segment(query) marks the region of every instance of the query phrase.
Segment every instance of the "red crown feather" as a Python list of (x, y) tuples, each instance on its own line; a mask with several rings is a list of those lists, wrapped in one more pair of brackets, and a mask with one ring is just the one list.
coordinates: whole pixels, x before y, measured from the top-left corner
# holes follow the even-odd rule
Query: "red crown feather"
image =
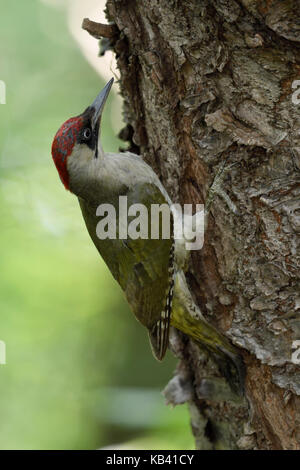
[(60, 128), (56, 134), (53, 141), (52, 148), (52, 156), (60, 177), (66, 189), (69, 189), (69, 176), (67, 168), (67, 159), (71, 154), (79, 132), (82, 128), (83, 124), (83, 118), (80, 116), (71, 118), (64, 123)]

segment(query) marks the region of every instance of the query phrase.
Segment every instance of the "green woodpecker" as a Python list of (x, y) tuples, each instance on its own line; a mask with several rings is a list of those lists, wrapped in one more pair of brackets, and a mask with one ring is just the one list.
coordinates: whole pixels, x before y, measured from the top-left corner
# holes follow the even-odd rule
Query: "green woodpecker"
[[(232, 361), (241, 375), (241, 362), (235, 348), (213, 327), (204, 318), (194, 301), (187, 284), (184, 270), (190, 253), (185, 247), (184, 238), (175, 235), (181, 232), (178, 226), (181, 222), (164, 187), (151, 167), (138, 155), (129, 152), (119, 153), (105, 153), (100, 142), (100, 126), (103, 109), (113, 83), (112, 78), (90, 106), (81, 114), (66, 121), (57, 132), (52, 145), (52, 156), (60, 177), (65, 187), (77, 196), (87, 229), (93, 242), (115, 279), (120, 285), (135, 316), (148, 330), (153, 353), (158, 360), (162, 360), (168, 348), (170, 324), (194, 339), (199, 345), (224, 359), (224, 355)], [(170, 209), (170, 237), (164, 238), (160, 233), (158, 238), (112, 238), (100, 239), (97, 235), (97, 225), (100, 220), (96, 210), (100, 205), (110, 203), (116, 210), (116, 226), (118, 227), (122, 215), (118, 211), (120, 196), (126, 196), (128, 205), (142, 204), (150, 211), (152, 205), (166, 204)]]

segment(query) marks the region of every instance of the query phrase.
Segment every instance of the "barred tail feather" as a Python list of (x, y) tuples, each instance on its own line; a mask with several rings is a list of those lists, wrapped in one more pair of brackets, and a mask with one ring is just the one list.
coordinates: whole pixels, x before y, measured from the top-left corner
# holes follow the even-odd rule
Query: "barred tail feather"
[(152, 331), (149, 331), (149, 336), (151, 347), (153, 354), (157, 360), (161, 361), (164, 357), (168, 346), (169, 336), (171, 310), (166, 310), (161, 313), (161, 317), (159, 321), (153, 327)]
[(150, 342), (153, 354), (160, 362), (165, 356), (169, 341), (169, 334), (171, 318), (172, 305), (174, 285), (174, 242), (173, 244), (170, 255), (169, 276), (170, 274), (170, 285), (169, 290), (167, 295), (165, 309), (161, 313), (160, 318), (149, 333)]

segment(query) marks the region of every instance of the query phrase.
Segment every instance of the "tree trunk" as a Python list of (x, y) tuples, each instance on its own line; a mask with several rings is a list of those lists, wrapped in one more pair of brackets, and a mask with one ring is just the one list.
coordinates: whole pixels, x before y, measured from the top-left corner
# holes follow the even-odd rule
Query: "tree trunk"
[(121, 133), (123, 139), (131, 142), (131, 150), (142, 155), (158, 174), (175, 203), (205, 203), (210, 188), (217, 174), (220, 182), (214, 192), (203, 250), (192, 252), (192, 261), (188, 276), (189, 284), (206, 319), (237, 346), (244, 360), (246, 370), (245, 399), (240, 399), (230, 391), (210, 355), (196, 346), (189, 338), (177, 333), (172, 336), (172, 349), (180, 358), (176, 375), (165, 391), (168, 400), (174, 403), (189, 401), (192, 426), (198, 448), (287, 449), (300, 449), (300, 385), (298, 349), (300, 345), (299, 235), (300, 227), (299, 181), (300, 157), (300, 92), (300, 44), (299, 1), (285, 0), (185, 0), (107, 0), (107, 18), (116, 25), (103, 47), (112, 47), (117, 56), (127, 127)]

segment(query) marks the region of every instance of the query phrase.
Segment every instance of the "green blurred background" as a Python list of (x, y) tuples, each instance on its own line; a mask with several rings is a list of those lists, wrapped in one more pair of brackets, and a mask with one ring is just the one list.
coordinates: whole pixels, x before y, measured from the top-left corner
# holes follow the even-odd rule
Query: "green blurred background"
[[(0, 337), (6, 343), (7, 365), (0, 365), (0, 449), (91, 449), (109, 446), (113, 448), (191, 449), (193, 445), (187, 409), (183, 406), (174, 409), (165, 406), (161, 390), (172, 376), (176, 361), (169, 355), (161, 365), (152, 358), (145, 331), (130, 312), (117, 285), (91, 243), (83, 223), (76, 198), (64, 190), (51, 159), (50, 150), (54, 134), (63, 121), (85, 109), (105, 84), (88, 64), (68, 31), (66, 10), (61, 2), (57, 9), (41, 0), (0, 0), (1, 11), (0, 28), (0, 80), (5, 81), (7, 88), (6, 105), (0, 104), (0, 213), (1, 217), (0, 248), (0, 310), (1, 314)], [(112, 128), (112, 120), (122, 114), (116, 97), (111, 96), (103, 120), (103, 143), (106, 151), (116, 151), (120, 145)]]

